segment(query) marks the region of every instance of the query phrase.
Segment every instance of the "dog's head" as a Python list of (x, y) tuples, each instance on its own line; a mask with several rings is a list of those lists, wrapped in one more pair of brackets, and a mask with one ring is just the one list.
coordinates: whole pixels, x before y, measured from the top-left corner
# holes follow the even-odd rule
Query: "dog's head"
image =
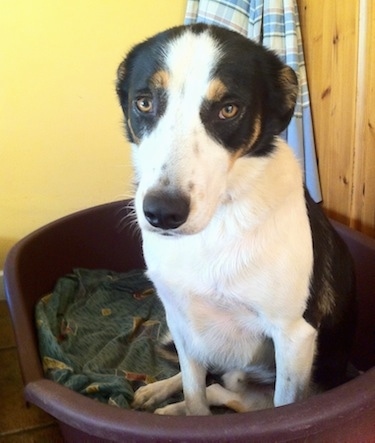
[(230, 178), (237, 163), (244, 159), (272, 156), (274, 137), (286, 128), (293, 114), (297, 92), (297, 80), (293, 71), (279, 60), (275, 54), (236, 33), (222, 28), (198, 24), (173, 28), (157, 35), (133, 48), (118, 69), (117, 91), (125, 117), (126, 128), (129, 140), (132, 144), (137, 189), (136, 202), (137, 217), (141, 228), (163, 233), (192, 234), (202, 231), (208, 224), (220, 203), (230, 200)]

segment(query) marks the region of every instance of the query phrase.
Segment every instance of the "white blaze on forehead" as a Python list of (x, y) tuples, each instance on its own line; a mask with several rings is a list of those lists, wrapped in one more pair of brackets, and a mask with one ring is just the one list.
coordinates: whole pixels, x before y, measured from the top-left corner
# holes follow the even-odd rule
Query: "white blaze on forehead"
[(188, 98), (189, 106), (196, 107), (197, 110), (208, 89), (212, 70), (220, 56), (220, 52), (217, 44), (211, 36), (206, 32), (199, 34), (195, 34), (191, 32), (186, 32), (171, 42), (167, 52), (166, 62), (170, 77), (169, 89), (170, 99), (176, 96)]

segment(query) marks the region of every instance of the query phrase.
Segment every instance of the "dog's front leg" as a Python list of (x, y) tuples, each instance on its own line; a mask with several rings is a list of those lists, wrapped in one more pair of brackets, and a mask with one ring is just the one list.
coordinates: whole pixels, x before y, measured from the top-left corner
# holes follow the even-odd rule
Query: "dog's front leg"
[(274, 405), (279, 406), (291, 403), (299, 400), (305, 398), (308, 394), (316, 345), (317, 331), (302, 318), (292, 324), (277, 330), (273, 337), (275, 349), (276, 367), (276, 382), (274, 400)]
[(188, 366), (181, 365), (181, 357), (179, 357), (180, 361), (183, 389), (185, 401), (173, 403), (161, 408), (155, 410), (155, 414), (166, 415), (210, 415), (211, 413), (208, 404), (206, 385), (206, 370), (201, 365), (194, 363), (192, 359), (188, 359)]
[(183, 390), (186, 408), (186, 415), (210, 415), (211, 413), (208, 404), (206, 394), (206, 377), (207, 371), (203, 366), (189, 356), (185, 354), (184, 350), (181, 351), (177, 346), (182, 376)]
[[(185, 404), (186, 406), (186, 415), (210, 415), (211, 413), (208, 404), (206, 394), (206, 381), (207, 369), (194, 358), (190, 354), (189, 349), (190, 343), (186, 344), (186, 337), (184, 337), (184, 332), (179, 329), (180, 325), (175, 322), (175, 317), (168, 315), (168, 309), (167, 312), (167, 322), (177, 350), (182, 378), (182, 384)], [(173, 320), (169, 321), (171, 317)]]

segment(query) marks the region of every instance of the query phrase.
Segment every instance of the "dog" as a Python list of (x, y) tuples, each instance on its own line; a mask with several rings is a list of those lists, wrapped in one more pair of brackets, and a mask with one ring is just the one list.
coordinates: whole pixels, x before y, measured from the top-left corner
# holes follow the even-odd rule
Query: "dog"
[[(290, 147), (279, 137), (293, 115), (298, 90), (296, 74), (272, 52), (233, 31), (203, 23), (171, 28), (135, 46), (118, 67), (116, 89), (125, 118), (126, 132), (132, 147), (136, 191), (134, 201), (136, 216), (142, 235), (143, 250), (147, 271), (165, 308), (167, 323), (177, 350), (181, 372), (174, 377), (141, 387), (134, 395), (134, 408), (152, 410), (178, 390), (183, 389), (184, 401), (155, 410), (160, 414), (210, 415), (212, 405), (224, 404), (237, 411), (248, 411), (270, 406), (281, 406), (304, 399), (317, 389), (327, 389), (344, 382), (355, 322), (354, 276), (351, 256), (318, 205), (314, 203), (304, 185), (303, 172)], [(207, 371), (223, 374), (223, 383), (206, 387)]]

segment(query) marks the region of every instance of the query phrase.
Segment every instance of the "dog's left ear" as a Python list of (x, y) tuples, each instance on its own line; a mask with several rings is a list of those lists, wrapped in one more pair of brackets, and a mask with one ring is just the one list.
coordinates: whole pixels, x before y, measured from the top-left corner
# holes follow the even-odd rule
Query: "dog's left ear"
[(270, 75), (266, 78), (267, 84), (267, 101), (268, 107), (266, 117), (268, 129), (271, 132), (276, 135), (282, 132), (288, 125), (293, 115), (298, 93), (298, 82), (297, 77), (293, 69), (278, 60), (273, 65), (270, 71)]

